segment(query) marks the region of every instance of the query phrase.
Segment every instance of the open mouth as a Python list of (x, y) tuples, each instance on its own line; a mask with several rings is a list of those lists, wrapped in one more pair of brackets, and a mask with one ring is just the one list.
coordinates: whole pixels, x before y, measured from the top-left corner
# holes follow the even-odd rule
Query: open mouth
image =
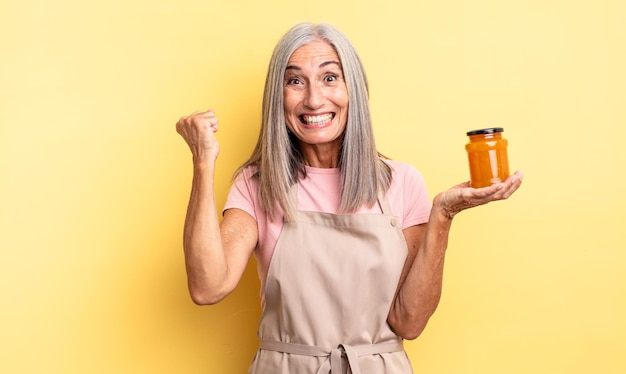
[(314, 115), (299, 115), (299, 119), (302, 124), (309, 126), (319, 126), (324, 125), (332, 121), (336, 114), (333, 113), (326, 113), (328, 114)]

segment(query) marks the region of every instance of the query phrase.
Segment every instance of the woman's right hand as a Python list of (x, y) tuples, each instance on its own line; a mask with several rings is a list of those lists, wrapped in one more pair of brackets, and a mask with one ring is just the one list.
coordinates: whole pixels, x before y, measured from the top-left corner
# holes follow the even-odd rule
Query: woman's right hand
[(184, 139), (188, 145), (193, 155), (194, 162), (210, 161), (214, 162), (219, 154), (219, 145), (214, 133), (218, 130), (218, 120), (213, 109), (206, 111), (196, 111), (190, 115), (181, 117), (176, 124), (176, 130)]

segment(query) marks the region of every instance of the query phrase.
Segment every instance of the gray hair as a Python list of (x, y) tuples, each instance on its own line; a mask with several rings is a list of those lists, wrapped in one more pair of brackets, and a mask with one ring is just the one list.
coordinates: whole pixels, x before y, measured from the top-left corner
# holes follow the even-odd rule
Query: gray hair
[(377, 151), (375, 144), (369, 106), (368, 82), (362, 63), (355, 49), (346, 36), (329, 24), (316, 24), (302, 23), (292, 28), (280, 39), (274, 50), (270, 61), (266, 78), (263, 101), (262, 123), (259, 137), (255, 148), (250, 158), (237, 170), (236, 175), (248, 166), (255, 165), (259, 168), (256, 176), (259, 180), (258, 197), (261, 205), (273, 219), (278, 204), (283, 210), (286, 217), (292, 218), (295, 207), (289, 197), (289, 190), (298, 180), (300, 176), (306, 176), (305, 165), (298, 140), (287, 128), (283, 100), (284, 76), (289, 58), (297, 49), (314, 41), (321, 40), (328, 42), (336, 51), (341, 63), (349, 97), (347, 123), (342, 143), (339, 165), (341, 172), (342, 194), (340, 213), (352, 213), (365, 204), (372, 206), (377, 200), (379, 193), (386, 192), (391, 182), (391, 168)]

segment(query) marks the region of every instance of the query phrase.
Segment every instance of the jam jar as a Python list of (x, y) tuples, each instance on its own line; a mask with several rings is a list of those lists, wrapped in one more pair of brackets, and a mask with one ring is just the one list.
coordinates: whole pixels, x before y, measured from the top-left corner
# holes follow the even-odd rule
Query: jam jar
[(467, 152), (470, 172), (470, 185), (474, 188), (479, 188), (489, 186), (495, 183), (502, 182), (508, 178), (509, 174), (508, 156), (507, 151), (508, 141), (502, 137), (503, 128), (499, 127), (494, 127), (470, 131), (466, 133), (470, 140), (465, 147)]

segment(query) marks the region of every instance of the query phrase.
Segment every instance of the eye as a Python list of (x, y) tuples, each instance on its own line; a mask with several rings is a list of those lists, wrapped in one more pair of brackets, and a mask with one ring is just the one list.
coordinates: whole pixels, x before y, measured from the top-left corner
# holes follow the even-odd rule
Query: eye
[(286, 84), (289, 85), (298, 85), (302, 84), (302, 82), (299, 78), (295, 77), (291, 77), (293, 78), (287, 78), (286, 80)]
[(338, 79), (337, 75), (333, 74), (332, 74), (325, 76), (325, 81), (328, 82), (334, 82), (338, 80)]

